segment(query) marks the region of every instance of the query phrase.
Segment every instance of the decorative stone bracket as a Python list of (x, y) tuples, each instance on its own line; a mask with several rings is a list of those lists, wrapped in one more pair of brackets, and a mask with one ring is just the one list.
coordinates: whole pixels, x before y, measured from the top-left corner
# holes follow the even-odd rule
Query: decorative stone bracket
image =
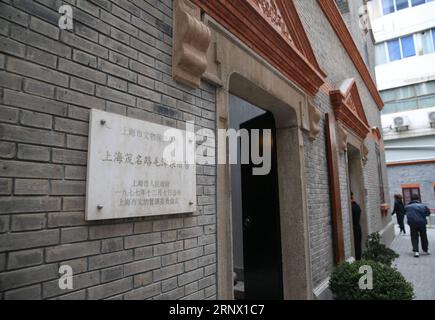
[(372, 127), (371, 130), (372, 136), (375, 141), (379, 143), (382, 141), (382, 135), (381, 130), (377, 127)]
[(347, 151), (348, 133), (341, 124), (337, 124), (337, 142), (339, 150), (339, 151), (343, 153)]
[(365, 143), (362, 143), (361, 147), (361, 151), (362, 157), (363, 165), (366, 165), (368, 160), (369, 149), (368, 148)]
[(206, 53), (210, 43), (211, 33), (209, 29), (205, 24), (201, 22), (201, 13), (200, 8), (196, 6), (188, 0), (174, 0), (174, 14), (173, 12), (174, 22), (173, 49), (173, 65), (172, 67), (174, 80), (178, 81), (194, 88), (199, 88), (201, 77), (207, 69), (207, 64)]
[(309, 138), (312, 142), (313, 141), (317, 138), (320, 132), (320, 122), (322, 114), (313, 104), (309, 103), (308, 105), (309, 113)]

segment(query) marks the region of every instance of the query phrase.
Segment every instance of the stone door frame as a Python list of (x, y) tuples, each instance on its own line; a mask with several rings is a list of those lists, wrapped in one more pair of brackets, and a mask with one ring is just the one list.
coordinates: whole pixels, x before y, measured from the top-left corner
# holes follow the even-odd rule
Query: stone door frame
[[(358, 165), (361, 175), (360, 173), (358, 184), (359, 188), (358, 193), (361, 197), (358, 203), (362, 209), (360, 222), (362, 229), (362, 249), (364, 249), (365, 243), (369, 233), (369, 222), (367, 213), (366, 202), (367, 194), (366, 194), (364, 173), (365, 169), (365, 166), (363, 162), (363, 157), (362, 146), (364, 142), (363, 140), (353, 133), (353, 131), (347, 128), (348, 130), (347, 140), (347, 144), (351, 146), (355, 149), (359, 151), (359, 158), (360, 160)], [(346, 151), (345, 158), (345, 168), (347, 187), (348, 185), (346, 192), (348, 200), (348, 208), (349, 227), (351, 231), (351, 237), (350, 241), (353, 246), (353, 236), (352, 216), (350, 187), (350, 178), (348, 156)], [(351, 253), (353, 256), (354, 252), (351, 248)]]
[[(309, 128), (307, 96), (260, 57), (208, 16), (204, 16), (204, 21), (211, 31), (211, 45), (207, 55), (208, 69), (203, 78), (219, 86), (216, 93), (216, 107), (217, 129), (227, 129), (229, 125), (229, 93), (236, 95), (249, 102), (273, 113), (276, 122), (277, 146), (280, 204), (281, 243), (282, 247), (284, 299), (313, 299), (307, 203), (306, 197), (304, 151), (302, 129)], [(217, 164), (217, 287), (219, 299), (234, 299), (231, 212), (231, 185), (230, 164)], [(217, 147), (217, 155), (227, 151), (220, 147), (221, 142), (218, 136)]]

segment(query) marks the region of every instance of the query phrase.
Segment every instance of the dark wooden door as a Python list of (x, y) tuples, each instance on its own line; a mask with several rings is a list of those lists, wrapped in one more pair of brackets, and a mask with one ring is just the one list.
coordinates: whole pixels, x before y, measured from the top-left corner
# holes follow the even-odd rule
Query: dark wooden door
[[(283, 298), (282, 267), (281, 238), (279, 208), (278, 180), (276, 150), (276, 138), (274, 120), (272, 113), (266, 113), (241, 124), (240, 129), (272, 129), (272, 144), (271, 169), (268, 175), (253, 175), (254, 163), (242, 164), (241, 169), (243, 221), (243, 242), (245, 298), (250, 300), (267, 299), (275, 300)], [(260, 130), (260, 156), (263, 152), (263, 131)]]
[(417, 195), (419, 197), (420, 201), (422, 201), (421, 199), (420, 188), (418, 187), (408, 187), (402, 189), (403, 195), (404, 205), (408, 205), (411, 201), (413, 195)]

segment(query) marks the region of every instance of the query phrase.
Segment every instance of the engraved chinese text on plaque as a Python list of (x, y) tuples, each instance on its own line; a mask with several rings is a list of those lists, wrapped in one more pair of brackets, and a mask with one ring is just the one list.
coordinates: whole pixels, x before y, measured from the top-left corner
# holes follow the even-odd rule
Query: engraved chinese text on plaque
[[(140, 120), (92, 109), (90, 116), (87, 180), (86, 215), (86, 220), (96, 220), (161, 215), (194, 212), (196, 208), (196, 170), (194, 161), (186, 161), (186, 157), (181, 161), (173, 161), (164, 155), (169, 145), (174, 142), (176, 136), (178, 145), (182, 144), (185, 155), (194, 153), (195, 140), (194, 133)], [(172, 137), (168, 132), (174, 131), (179, 134)]]

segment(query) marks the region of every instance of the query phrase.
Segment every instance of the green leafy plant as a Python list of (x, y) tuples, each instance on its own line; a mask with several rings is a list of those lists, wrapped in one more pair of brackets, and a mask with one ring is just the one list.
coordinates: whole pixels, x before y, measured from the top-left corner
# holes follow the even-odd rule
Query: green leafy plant
[(381, 237), (378, 233), (374, 233), (368, 236), (366, 243), (366, 248), (362, 255), (362, 259), (375, 261), (386, 265), (391, 266), (394, 260), (398, 258), (399, 256), (395, 251), (387, 247), (381, 243)]
[[(412, 284), (407, 281), (398, 270), (387, 265), (373, 261), (367, 260), (362, 260), (351, 263), (347, 262), (335, 267), (330, 279), (330, 287), (335, 300), (412, 300), (414, 296)], [(372, 289), (361, 289), (359, 285), (360, 280), (365, 274), (360, 272), (361, 266), (370, 266), (372, 270), (373, 285)]]

